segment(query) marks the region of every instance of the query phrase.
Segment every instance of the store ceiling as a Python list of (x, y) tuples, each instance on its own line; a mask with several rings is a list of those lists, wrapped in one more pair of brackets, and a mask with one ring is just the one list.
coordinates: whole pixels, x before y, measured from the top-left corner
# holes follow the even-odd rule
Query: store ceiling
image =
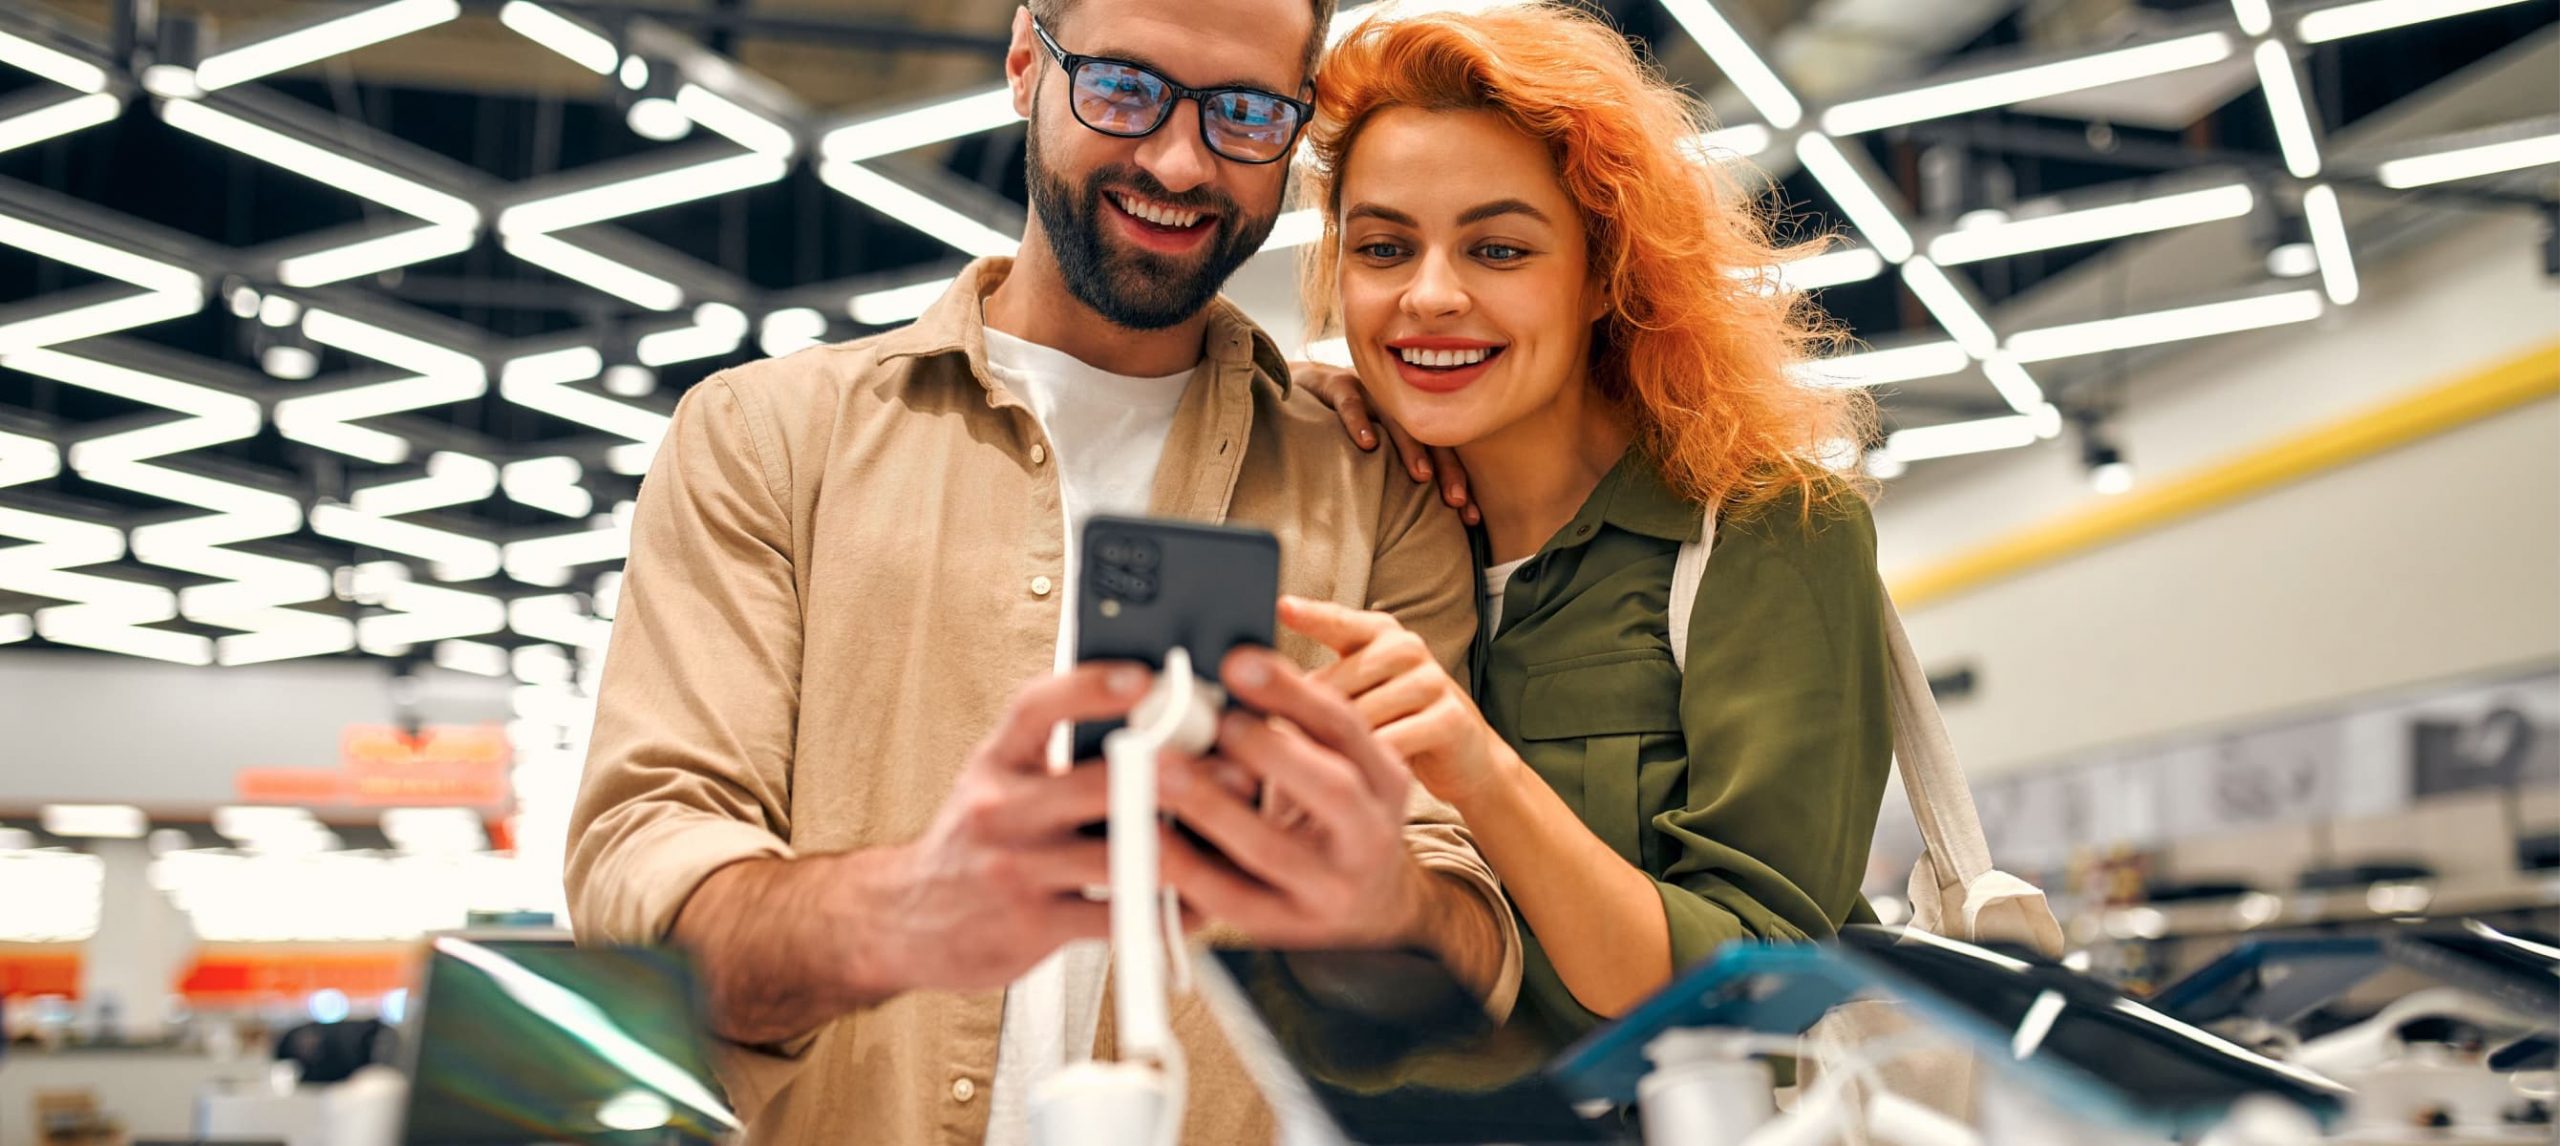
[[(509, 648), (601, 645), (624, 537), (616, 517), (677, 394), (716, 367), (894, 319), (962, 257), (1019, 231), (1023, 199), (1019, 125), (933, 132), (852, 164), (837, 147), (899, 108), (982, 92), (994, 84), (1010, 3), (568, 2), (551, 5), (616, 60), (635, 55), (709, 93), (685, 139), (652, 141), (625, 123), (631, 93), (504, 20), (495, 0), (398, 0), (427, 26), (213, 91), (143, 91), (143, 64), (206, 62), (375, 5), (167, 0), (150, 20), (134, 0), (41, 0), (0, 16), (0, 32), (53, 51), (0, 64), (0, 638), (223, 663), (360, 650), (506, 671)], [(2548, 172), (2458, 184), (2458, 200), (2378, 192), (2372, 162), (2444, 135), (2560, 113), (2552, 91), (2516, 77), (2555, 42), (2553, 4), (2519, 3), (2309, 45), (2297, 17), (2332, 10), (2482, 7), (2393, 0), (2283, 6), (2268, 23), (2322, 135), (2328, 168), (2310, 179), (2287, 170), (2242, 4), (2063, 0), (1609, 0), (1591, 4), (1709, 103), (1720, 123), (1751, 129), (1773, 110), (1768, 83), (1728, 83), (1762, 53), (1804, 119), (1757, 154), (1803, 234), (1848, 238), (1823, 302), (1884, 356), (1838, 368), (1908, 375), (1883, 391), (1892, 427), (2054, 428), (2045, 400), (2102, 412), (2119, 354), (2029, 354), (2074, 349), (2047, 327), (2124, 313), (2123, 268), (2169, 259), (2185, 280), (2137, 300), (2164, 307), (2268, 295), (2315, 314), (2342, 304), (2334, 279), (2269, 280), (2260, 258), (2276, 221), (2319, 180), (2342, 190), (2349, 247), (2405, 229), (2446, 203), (2525, 210), (2553, 194)], [(2125, 48), (2215, 41), (2213, 59), (2169, 73), (1867, 130), (1839, 117), (1861, 107), (1892, 119), (1942, 80), (2087, 70)], [(2028, 232), (1967, 232), (2025, 243), (2018, 254), (1965, 261), (1937, 241), (1956, 225), (2149, 200), (2184, 194), (2225, 216), (2158, 236), (2057, 246)], [(406, 251), (361, 274), (347, 260), (386, 243)], [(270, 377), (298, 351), (316, 355), (309, 378)], [(1867, 218), (1839, 204), (1860, 183), (1878, 196)], [(1926, 434), (1881, 451), (1926, 456)], [(76, 102), (89, 72), (110, 97)], [(1801, 147), (1840, 157), (1806, 171)], [(21, 143), (48, 116), (60, 133)]]

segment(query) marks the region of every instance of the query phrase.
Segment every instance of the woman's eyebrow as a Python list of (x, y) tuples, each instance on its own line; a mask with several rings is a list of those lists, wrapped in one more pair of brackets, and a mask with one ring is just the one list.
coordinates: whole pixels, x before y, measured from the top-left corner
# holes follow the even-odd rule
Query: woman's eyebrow
[(1345, 222), (1363, 217), (1374, 218), (1393, 225), (1413, 228), (1419, 225), (1415, 217), (1400, 211), (1370, 203), (1361, 203), (1345, 211)]
[(1553, 223), (1547, 214), (1525, 201), (1514, 197), (1492, 201), (1470, 208), (1457, 216), (1457, 225), (1465, 226), (1507, 214), (1522, 214), (1543, 223)]

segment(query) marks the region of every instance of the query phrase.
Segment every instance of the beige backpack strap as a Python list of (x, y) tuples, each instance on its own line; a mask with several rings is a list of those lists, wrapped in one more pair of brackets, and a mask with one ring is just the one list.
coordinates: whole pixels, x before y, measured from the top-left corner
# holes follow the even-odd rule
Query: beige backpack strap
[(1914, 867), (1909, 884), (1914, 926), (1934, 934), (1966, 940), (1999, 939), (2022, 943), (2050, 955), (2060, 955), (2066, 940), (2041, 891), (2020, 878), (1995, 869), (1980, 820), (1933, 694), (1889, 593), (1882, 598), (1882, 613), (1887, 641), (1896, 766), (1924, 841), (1924, 853)]
[(1669, 597), (1668, 637), (1675, 665), (1685, 673), (1690, 625), (1695, 602), (1715, 536), (1716, 514), (1711, 507), (1702, 516), (1701, 535), (1698, 539), (1683, 543), (1677, 552)]

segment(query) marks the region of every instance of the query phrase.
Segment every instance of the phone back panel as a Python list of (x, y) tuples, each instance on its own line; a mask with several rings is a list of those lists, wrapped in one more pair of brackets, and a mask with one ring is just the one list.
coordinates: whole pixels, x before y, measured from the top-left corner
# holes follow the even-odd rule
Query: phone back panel
[[(1185, 648), (1199, 677), (1213, 682), (1228, 651), (1243, 645), (1271, 646), (1274, 642), (1280, 547), (1275, 537), (1261, 530), (1181, 521), (1097, 515), (1087, 522), (1082, 539), (1077, 602), (1077, 661), (1128, 660), (1161, 670), (1168, 649)], [(1077, 759), (1097, 755), (1102, 734), (1115, 725), (1089, 724), (1077, 728)]]

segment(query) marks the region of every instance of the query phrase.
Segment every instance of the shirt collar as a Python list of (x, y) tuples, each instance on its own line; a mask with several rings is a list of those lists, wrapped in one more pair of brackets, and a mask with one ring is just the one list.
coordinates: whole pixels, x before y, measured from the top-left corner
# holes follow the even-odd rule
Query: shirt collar
[[(992, 255), (972, 261), (955, 276), (949, 288), (912, 323), (881, 335), (877, 344), (882, 361), (956, 354), (967, 356), (975, 377), (992, 391), (997, 388), (986, 369), (983, 300), (1011, 273), (1013, 258)], [(1276, 383), (1285, 397), (1292, 383), (1286, 359), (1269, 336), (1222, 295), (1211, 300), (1203, 357), (1219, 365), (1243, 364)]]
[(1601, 524), (1682, 544), (1701, 537), (1702, 509), (1673, 491), (1662, 477), (1658, 466), (1640, 446), (1630, 446), (1590, 495), (1574, 519), (1558, 536), (1559, 545), (1586, 543)]

